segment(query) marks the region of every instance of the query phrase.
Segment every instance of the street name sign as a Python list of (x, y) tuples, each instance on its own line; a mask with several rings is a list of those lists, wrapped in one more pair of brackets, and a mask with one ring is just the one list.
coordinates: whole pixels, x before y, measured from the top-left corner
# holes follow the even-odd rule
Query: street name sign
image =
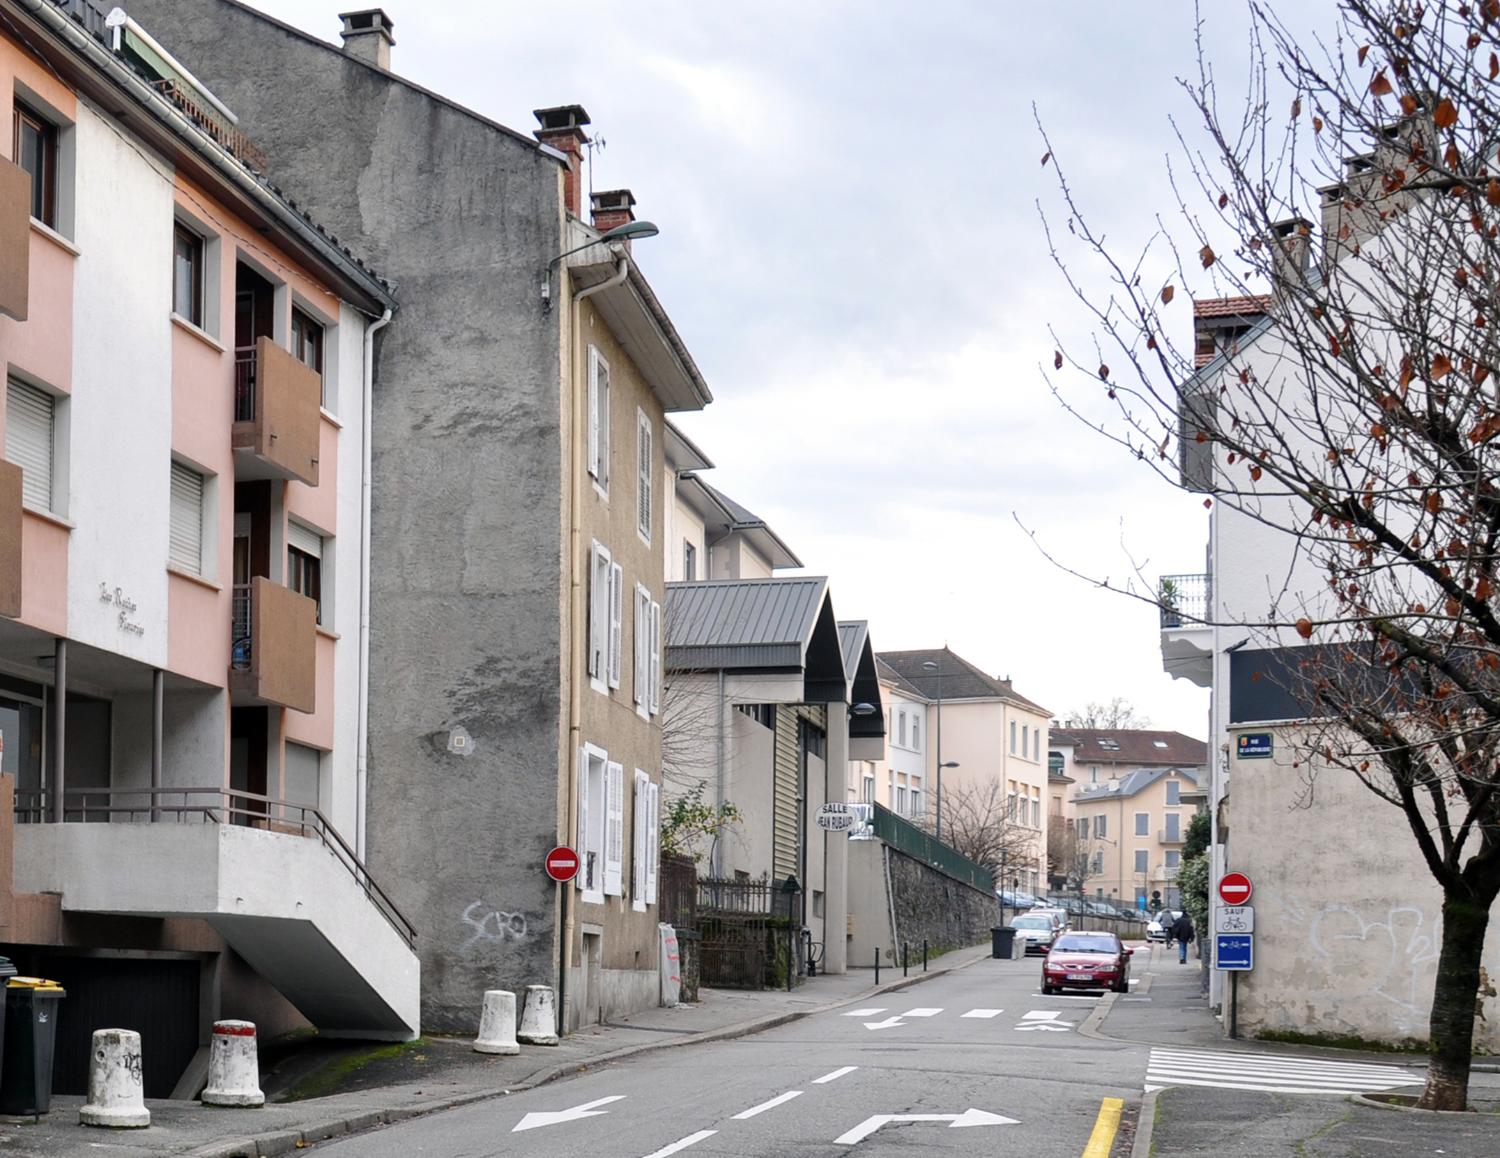
[(1273, 753), (1273, 734), (1268, 732), (1244, 733), (1237, 736), (1236, 753), (1239, 759), (1269, 759)]
[(1215, 938), (1214, 964), (1217, 969), (1229, 971), (1250, 971), (1253, 967), (1253, 936), (1249, 934), (1236, 934), (1216, 933)]
[(833, 802), (822, 805), (816, 814), (815, 823), (820, 829), (831, 832), (848, 832), (859, 823), (859, 816), (849, 804)]
[(564, 882), (572, 880), (576, 875), (580, 866), (579, 857), (575, 850), (566, 846), (556, 846), (545, 856), (544, 867), (547, 874), (553, 881)]
[(1236, 906), (1246, 906), (1252, 897), (1253, 886), (1249, 877), (1240, 872), (1231, 872), (1225, 874), (1221, 879), (1218, 886), (1219, 897), (1225, 905)]
[(1254, 908), (1248, 905), (1230, 906), (1226, 905), (1218, 907), (1215, 913), (1215, 933), (1254, 933)]

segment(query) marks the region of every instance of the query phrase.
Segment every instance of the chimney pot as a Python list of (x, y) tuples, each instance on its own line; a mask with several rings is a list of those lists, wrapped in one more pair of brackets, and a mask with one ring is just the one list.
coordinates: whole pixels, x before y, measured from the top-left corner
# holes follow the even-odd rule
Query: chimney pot
[(595, 229), (602, 233), (637, 219), (634, 210), (636, 200), (628, 188), (603, 192), (595, 192), (591, 194), (592, 221)]
[(375, 8), (341, 13), (343, 49), (346, 53), (386, 71), (390, 70), (391, 48), (394, 43), (393, 23), (383, 9)]
[(1271, 224), (1272, 258), (1272, 275), (1277, 288), (1294, 287), (1305, 280), (1310, 263), (1312, 223), (1300, 216), (1296, 216)]
[(591, 123), (589, 115), (581, 105), (574, 104), (536, 110), (533, 114), (541, 127), (533, 132), (538, 141), (561, 152), (567, 159), (567, 170), (564, 176), (564, 198), (568, 213), (581, 218), (581, 173), (583, 148), (590, 141), (582, 127)]

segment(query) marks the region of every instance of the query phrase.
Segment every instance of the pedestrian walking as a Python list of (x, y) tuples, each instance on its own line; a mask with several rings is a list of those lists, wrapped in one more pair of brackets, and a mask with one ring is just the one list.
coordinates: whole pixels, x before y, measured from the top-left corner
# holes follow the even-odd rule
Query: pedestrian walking
[(1194, 939), (1195, 933), (1191, 918), (1184, 912), (1177, 920), (1172, 927), (1172, 934), (1177, 939), (1179, 948), (1179, 963), (1186, 963), (1187, 946)]
[(1156, 919), (1162, 931), (1165, 946), (1170, 948), (1173, 938), (1174, 919), (1171, 911), (1163, 909), (1158, 913)]

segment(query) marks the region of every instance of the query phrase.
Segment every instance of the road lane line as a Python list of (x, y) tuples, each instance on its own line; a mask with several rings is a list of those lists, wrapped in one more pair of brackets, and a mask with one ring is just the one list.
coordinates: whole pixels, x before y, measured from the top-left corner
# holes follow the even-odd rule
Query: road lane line
[(1121, 1098), (1104, 1098), (1102, 1102), (1093, 1130), (1082, 1154), (1082, 1158), (1108, 1158), (1117, 1132), (1124, 1103)]
[(901, 1013), (899, 1016), (904, 1017), (931, 1017), (939, 1015), (943, 1012), (943, 1008), (939, 1007), (919, 1007)]
[(844, 1066), (821, 1077), (814, 1080), (812, 1084), (823, 1084), (831, 1082), (860, 1068), (856, 1066)]
[(702, 1130), (649, 1154), (644, 1158), (667, 1158), (715, 1134), (716, 1130)]
[(1002, 1009), (976, 1008), (962, 1014), (962, 1018), (979, 1018), (983, 1019), (994, 1018), (1005, 1011)]
[(844, 1013), (843, 1016), (852, 1017), (863, 1017), (872, 1016), (886, 1011), (886, 1007), (872, 1007), (870, 1008), (864, 1008)]
[(761, 1104), (746, 1110), (733, 1116), (733, 1120), (743, 1120), (748, 1119), (800, 1096), (804, 1091), (794, 1090), (782, 1094)]
[(1022, 1017), (1021, 1021), (1054, 1020), (1061, 1017), (1061, 1011), (1040, 1011), (1034, 1010), (1026, 1013)]

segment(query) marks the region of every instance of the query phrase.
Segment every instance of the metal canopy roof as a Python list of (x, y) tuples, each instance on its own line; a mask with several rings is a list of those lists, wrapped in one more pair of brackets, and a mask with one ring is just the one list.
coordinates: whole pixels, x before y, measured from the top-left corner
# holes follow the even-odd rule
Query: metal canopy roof
[(879, 678), (869, 631), (868, 621), (841, 621), (838, 625), (850, 705), (868, 704), (876, 708), (875, 712), (864, 716), (851, 714), (849, 720), (849, 733), (851, 737), (883, 737), (886, 733)]

